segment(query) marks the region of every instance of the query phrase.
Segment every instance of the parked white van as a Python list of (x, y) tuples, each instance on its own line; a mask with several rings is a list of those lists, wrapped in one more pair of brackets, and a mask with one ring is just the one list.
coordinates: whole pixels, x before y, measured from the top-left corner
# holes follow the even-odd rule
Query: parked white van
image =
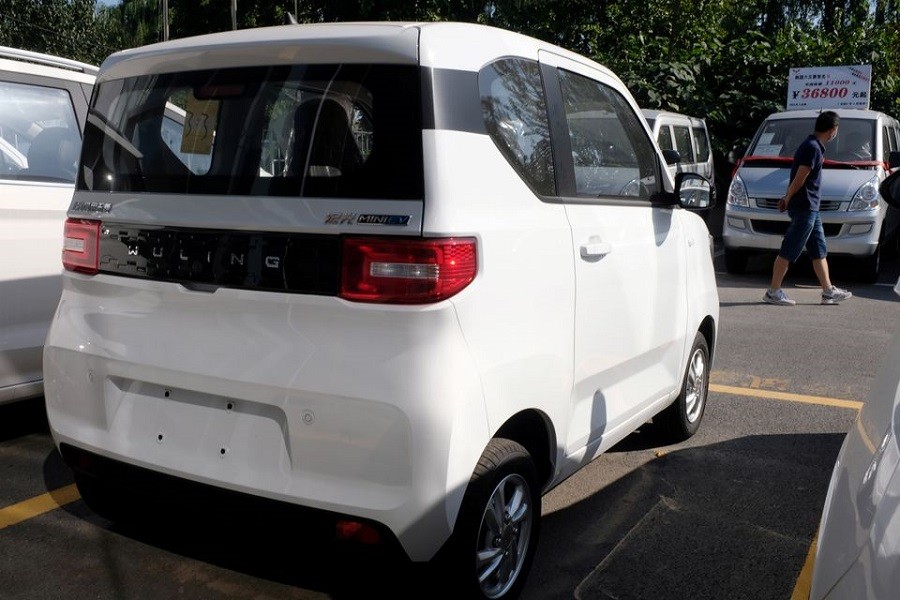
[(4, 258), (0, 267), (0, 404), (40, 396), (43, 392), (42, 369), (43, 344), (61, 293), (62, 267), (60, 263), (63, 227), (74, 190), (75, 175), (83, 128), (97, 67), (68, 59), (14, 48), (0, 47), (0, 253)]
[[(826, 147), (822, 178), (820, 213), (829, 255), (855, 257), (859, 276), (868, 282), (877, 280), (883, 250), (890, 246), (895, 249), (900, 231), (900, 211), (886, 204), (878, 192), (879, 185), (900, 162), (900, 125), (896, 119), (880, 112), (857, 109), (836, 109), (840, 119), (838, 134)], [(743, 273), (750, 255), (761, 252), (774, 253), (778, 251), (790, 220), (787, 213), (778, 212), (777, 203), (786, 192), (794, 154), (798, 146), (813, 132), (818, 110), (796, 110), (771, 114), (761, 125), (744, 156), (740, 158), (727, 197), (723, 231), (726, 269), (732, 273)]]
[(667, 111), (643, 109), (642, 113), (652, 131), (653, 135), (669, 164), (669, 169), (673, 176), (679, 172), (689, 172), (701, 174), (714, 184), (714, 166), (710, 140), (705, 120), (683, 114)]
[(143, 497), (186, 482), (210, 499), (222, 489), (316, 511), (338, 539), (397, 547), (412, 561), (434, 561), (454, 570), (439, 586), (462, 586), (465, 597), (512, 598), (520, 592), (538, 540), (542, 494), (649, 420), (672, 439), (685, 439), (698, 429), (706, 402), (719, 313), (708, 229), (678, 192), (690, 183), (690, 202), (701, 209), (711, 203), (710, 184), (697, 175), (681, 174), (673, 182), (633, 98), (615, 74), (581, 56), (518, 34), (471, 24), (346, 23), (272, 27), (184, 39), (114, 54), (101, 67), (65, 237), (65, 290), (45, 348), (46, 398), (51, 432), (88, 506), (119, 519)]

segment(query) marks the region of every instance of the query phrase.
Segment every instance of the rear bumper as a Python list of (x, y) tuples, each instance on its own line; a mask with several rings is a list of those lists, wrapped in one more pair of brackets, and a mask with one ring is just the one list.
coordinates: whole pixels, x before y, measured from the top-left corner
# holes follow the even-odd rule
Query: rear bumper
[[(62, 301), (44, 347), (45, 394), (52, 435), (60, 447), (70, 446), (129, 466), (216, 487), (386, 525), (413, 560), (428, 560), (451, 534), (460, 494), (451, 493), (450, 461), (470, 462), (469, 457), (448, 456), (453, 425), (462, 410), (476, 432), (480, 427), (471, 407), (481, 406), (481, 422), (487, 436), (480, 386), (451, 304), (398, 308), (353, 306), (350, 312), (342, 299), (220, 289), (214, 293), (192, 292), (178, 285), (105, 276), (86, 277), (66, 274)], [(382, 314), (360, 318), (359, 310), (377, 311)], [(469, 474), (482, 448), (465, 468)]]

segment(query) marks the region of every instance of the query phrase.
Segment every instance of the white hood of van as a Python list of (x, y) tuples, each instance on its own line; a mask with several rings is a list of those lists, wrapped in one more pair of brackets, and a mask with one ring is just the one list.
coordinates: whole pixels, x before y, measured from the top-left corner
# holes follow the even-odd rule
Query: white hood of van
[[(790, 167), (779, 168), (748, 166), (744, 165), (739, 169), (739, 174), (746, 187), (747, 193), (750, 197), (778, 198), (784, 195), (789, 184)], [(849, 201), (861, 186), (872, 178), (878, 171), (870, 168), (856, 170), (852, 169), (832, 168), (824, 167), (822, 173), (822, 183), (819, 196), (824, 200), (844, 200)]]

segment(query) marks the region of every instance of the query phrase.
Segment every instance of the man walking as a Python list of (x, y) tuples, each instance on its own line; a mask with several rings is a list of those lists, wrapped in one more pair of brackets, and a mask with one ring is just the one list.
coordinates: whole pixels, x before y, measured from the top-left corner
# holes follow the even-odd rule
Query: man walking
[(826, 143), (831, 141), (837, 134), (839, 123), (839, 115), (832, 111), (824, 111), (817, 117), (813, 134), (800, 144), (794, 155), (789, 184), (786, 195), (778, 202), (779, 212), (787, 211), (791, 220), (774, 263), (771, 283), (763, 298), (764, 302), (779, 305), (796, 305), (795, 301), (787, 297), (781, 286), (790, 264), (798, 259), (805, 245), (812, 262), (812, 266), (822, 288), (821, 304), (836, 304), (851, 297), (852, 293), (832, 285), (826, 257), (827, 253), (824, 233), (819, 214), (821, 177)]

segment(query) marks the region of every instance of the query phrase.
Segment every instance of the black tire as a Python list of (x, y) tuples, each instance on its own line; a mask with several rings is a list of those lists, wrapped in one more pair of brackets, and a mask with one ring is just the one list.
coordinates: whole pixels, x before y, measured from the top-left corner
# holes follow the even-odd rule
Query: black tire
[(731, 274), (742, 274), (746, 271), (749, 255), (744, 251), (725, 248), (724, 253), (726, 271)]
[(866, 283), (873, 283), (877, 282), (880, 267), (882, 246), (880, 242), (874, 253), (868, 257), (864, 257), (858, 261), (858, 268), (857, 275), (859, 280)]
[(655, 417), (653, 421), (661, 436), (667, 441), (674, 443), (686, 440), (694, 435), (698, 430), (704, 414), (708, 398), (709, 376), (710, 365), (708, 344), (703, 334), (697, 333), (690, 353), (681, 388), (681, 392), (674, 402)]
[[(446, 581), (458, 583), (460, 597), (496, 600), (508, 600), (518, 597), (524, 585), (536, 548), (540, 524), (541, 500), (534, 461), (526, 449), (515, 441), (502, 438), (493, 438), (485, 449), (468, 484), (450, 545), (441, 566), (448, 570)], [(496, 555), (489, 560), (484, 556), (492, 552)], [(500, 516), (502, 510), (502, 522), (498, 522), (494, 515)]]

